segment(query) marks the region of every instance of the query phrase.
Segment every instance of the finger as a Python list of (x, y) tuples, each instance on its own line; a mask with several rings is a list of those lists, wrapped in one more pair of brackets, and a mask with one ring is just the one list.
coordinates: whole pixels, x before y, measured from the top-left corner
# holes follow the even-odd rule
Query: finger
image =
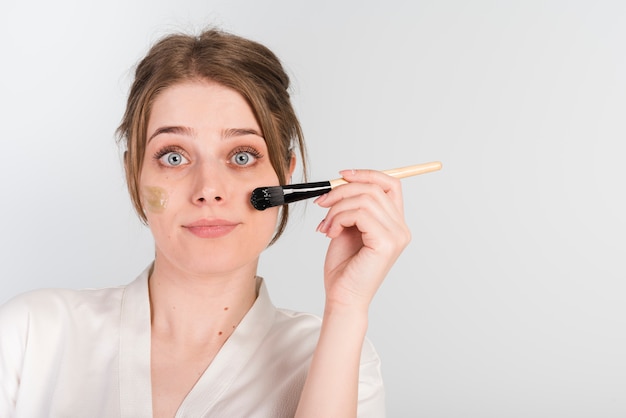
[(370, 211), (359, 209), (343, 210), (336, 215), (328, 225), (326, 234), (330, 238), (336, 238), (347, 228), (356, 228), (361, 234), (361, 238), (364, 246), (389, 255), (399, 253), (409, 242), (411, 238), (410, 233), (405, 224), (390, 220), (386, 222), (381, 222), (379, 218)]
[(323, 222), (318, 228), (320, 232), (324, 233), (331, 238), (337, 237), (345, 228), (355, 226), (362, 234), (369, 234), (370, 238), (388, 234), (400, 237), (406, 235), (408, 228), (402, 216), (393, 205), (389, 205), (386, 209), (374, 196), (367, 194), (363, 194), (344, 199), (332, 206)]
[(400, 180), (385, 173), (380, 171), (367, 169), (359, 169), (357, 170), (344, 170), (340, 171), (342, 178), (348, 182), (354, 182), (376, 184), (380, 185), (386, 192), (395, 191), (400, 191)]
[(335, 188), (321, 198), (316, 200), (315, 203), (322, 207), (329, 208), (335, 205), (340, 201), (349, 199), (353, 197), (364, 195), (372, 196), (376, 202), (386, 207), (389, 212), (396, 212), (398, 208), (396, 202), (383, 190), (381, 186), (377, 184), (357, 183), (348, 183)]
[(382, 188), (383, 191), (390, 196), (396, 205), (401, 209), (403, 205), (402, 192), (402, 188), (400, 180), (384, 173), (380, 171), (365, 169), (360, 169), (358, 170), (345, 170), (339, 171), (343, 178), (343, 179), (350, 183), (358, 183), (375, 184)]
[(360, 183), (349, 183), (337, 187), (315, 201), (320, 207), (331, 208), (340, 202), (358, 196), (363, 195), (372, 196), (373, 200), (372, 204), (381, 205), (391, 216), (404, 218), (402, 197), (396, 198), (385, 192), (380, 185), (376, 184)]
[(391, 201), (387, 195), (377, 186), (373, 185), (359, 184), (342, 186), (338, 188), (351, 189), (349, 192), (345, 193), (339, 190), (333, 194), (329, 194), (328, 198), (323, 203), (324, 206), (331, 204), (330, 208), (326, 216), (324, 225), (318, 228), (321, 232), (325, 233), (332, 224), (334, 219), (337, 214), (347, 211), (363, 211), (369, 213), (382, 224), (390, 224), (400, 222), (404, 222), (403, 215)]

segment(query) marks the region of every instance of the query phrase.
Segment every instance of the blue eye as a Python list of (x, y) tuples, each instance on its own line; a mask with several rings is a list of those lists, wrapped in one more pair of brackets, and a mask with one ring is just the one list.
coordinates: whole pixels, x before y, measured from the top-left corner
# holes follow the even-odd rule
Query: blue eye
[(233, 160), (237, 165), (245, 165), (249, 162), (250, 158), (249, 154), (245, 152), (238, 152), (238, 153), (234, 155)]
[(176, 153), (171, 153), (167, 156), (167, 160), (169, 164), (174, 166), (179, 165), (182, 161), (183, 158), (180, 154)]
[(251, 154), (250, 152), (246, 151), (239, 151), (232, 156), (231, 161), (235, 164), (239, 166), (245, 166), (250, 164), (254, 162), (256, 157)]
[(188, 162), (188, 160), (179, 152), (175, 151), (171, 151), (165, 153), (158, 158), (164, 164), (168, 166), (174, 167), (179, 166)]

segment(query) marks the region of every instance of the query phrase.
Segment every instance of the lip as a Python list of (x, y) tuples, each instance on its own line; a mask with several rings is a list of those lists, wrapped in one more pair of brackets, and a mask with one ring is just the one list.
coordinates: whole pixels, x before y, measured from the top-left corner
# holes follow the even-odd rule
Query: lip
[(235, 229), (240, 223), (221, 219), (201, 219), (190, 223), (182, 225), (182, 227), (196, 236), (202, 238), (219, 238), (227, 235)]

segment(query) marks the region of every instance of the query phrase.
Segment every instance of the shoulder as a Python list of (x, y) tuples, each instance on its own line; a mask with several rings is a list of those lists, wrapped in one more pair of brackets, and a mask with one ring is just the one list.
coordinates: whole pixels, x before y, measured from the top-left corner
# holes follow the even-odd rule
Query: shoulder
[(32, 315), (46, 315), (70, 311), (96, 309), (108, 305), (119, 303), (125, 286), (108, 288), (75, 290), (67, 289), (42, 289), (26, 292), (18, 295), (11, 299), (0, 307), (0, 314), (13, 313), (28, 313)]
[[(317, 315), (310, 313), (276, 307), (271, 304), (265, 283), (261, 281), (259, 289), (259, 309), (257, 319), (271, 323), (265, 339), (279, 352), (295, 354), (302, 356), (311, 356), (317, 345), (323, 320)], [(367, 372), (367, 376), (376, 376), (380, 379), (380, 359), (371, 341), (366, 338), (363, 345), (361, 356), (361, 367)]]
[(359, 395), (358, 414), (359, 418), (366, 417), (376, 417), (380, 418), (385, 416), (385, 393), (380, 358), (378, 354), (370, 340), (366, 338), (364, 342), (360, 360), (359, 377)]
[(321, 325), (321, 319), (315, 315), (276, 307), (271, 301), (265, 280), (257, 276), (257, 290), (258, 294), (256, 302), (249, 312), (246, 319), (247, 325), (252, 327), (257, 331), (262, 330), (266, 341), (275, 346), (277, 351), (280, 349), (287, 349), (291, 346), (308, 346), (317, 342)]
[[(277, 308), (274, 324), (271, 333), (288, 345), (293, 346), (300, 346), (304, 347), (312, 352), (316, 347), (322, 324), (322, 319), (316, 315), (304, 312), (300, 312), (287, 309)], [(360, 361), (361, 365), (361, 380), (364, 382), (370, 381), (375, 382), (382, 381), (380, 358), (372, 342), (367, 338), (365, 338), (362, 349)]]
[[(276, 308), (276, 314), (274, 324), (274, 331), (295, 338), (312, 338), (317, 342), (322, 324), (322, 320), (319, 316), (309, 313), (280, 308)], [(361, 363), (365, 363), (380, 364), (380, 358), (372, 342), (367, 338), (365, 338), (361, 355)]]
[(281, 308), (276, 308), (275, 313), (275, 326), (286, 329), (294, 329), (301, 332), (306, 332), (319, 333), (322, 321), (320, 317), (310, 313), (302, 312)]
[[(96, 290), (79, 290), (47, 289), (32, 291), (18, 295), (0, 307), (0, 351), (8, 354), (9, 359), (5, 365), (11, 364), (14, 368), (27, 363), (40, 365), (45, 370), (57, 370), (55, 363), (64, 358), (73, 361), (90, 358), (90, 356), (80, 356), (82, 352), (95, 353), (95, 350), (85, 351), (84, 347), (91, 347), (96, 339), (103, 341), (117, 341), (120, 321), (122, 287)], [(19, 375), (19, 371), (13, 371), (13, 375)]]
[(8, 317), (15, 319), (15, 315), (27, 315), (31, 317), (44, 317), (69, 315), (79, 317), (83, 315), (100, 315), (119, 310), (123, 300), (126, 290), (132, 288), (143, 297), (144, 293), (147, 297), (147, 279), (150, 266), (148, 266), (141, 274), (128, 284), (118, 286), (98, 288), (88, 288), (77, 290), (56, 288), (32, 290), (18, 295), (0, 305), (0, 319)]
[(321, 326), (321, 319), (315, 315), (308, 313), (294, 311), (286, 309), (274, 308), (271, 317), (268, 318), (268, 328), (263, 341), (263, 346), (280, 356), (286, 361), (292, 360), (296, 364), (308, 363), (316, 346), (320, 332)]
[[(294, 359), (308, 365), (316, 348), (322, 323), (321, 318), (312, 314), (283, 309), (276, 309), (276, 318), (273, 331), (278, 333), (281, 353), (281, 362), (287, 364)], [(361, 351), (359, 371), (358, 412), (358, 417), (375, 417), (380, 418), (385, 416), (385, 393), (380, 358), (373, 344), (370, 339), (365, 338)]]
[(119, 310), (124, 287), (115, 287), (113, 288), (78, 290), (60, 289), (43, 289), (26, 292), (11, 299), (0, 307), (0, 329), (20, 329), (24, 331), (39, 328), (44, 329), (49, 326), (53, 327), (78, 325), (83, 322), (106, 316)]
[(73, 393), (102, 392), (103, 387), (115, 378), (113, 366), (119, 345), (119, 332), (120, 316), (124, 287), (87, 290), (45, 289), (26, 292), (13, 298), (0, 307), (0, 398), (0, 415), (21, 403), (28, 416), (41, 416), (43, 410), (61, 407), (64, 392), (69, 390)]

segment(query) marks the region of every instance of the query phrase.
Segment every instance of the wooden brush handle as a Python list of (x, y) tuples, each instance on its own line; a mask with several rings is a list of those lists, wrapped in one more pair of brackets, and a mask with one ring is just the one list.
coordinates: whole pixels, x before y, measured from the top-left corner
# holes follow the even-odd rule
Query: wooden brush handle
[[(442, 167), (442, 163), (438, 161), (434, 161), (436, 162), (431, 162), (408, 166), (386, 170), (382, 172), (386, 174), (399, 179), (412, 176), (428, 173), (440, 170)], [(330, 181), (331, 189), (339, 185), (347, 183), (343, 178), (332, 180)]]
[(396, 178), (403, 178), (418, 175), (440, 170), (442, 167), (442, 163), (437, 161), (435, 162), (431, 162), (409, 166), (387, 170), (383, 170), (384, 173)]

